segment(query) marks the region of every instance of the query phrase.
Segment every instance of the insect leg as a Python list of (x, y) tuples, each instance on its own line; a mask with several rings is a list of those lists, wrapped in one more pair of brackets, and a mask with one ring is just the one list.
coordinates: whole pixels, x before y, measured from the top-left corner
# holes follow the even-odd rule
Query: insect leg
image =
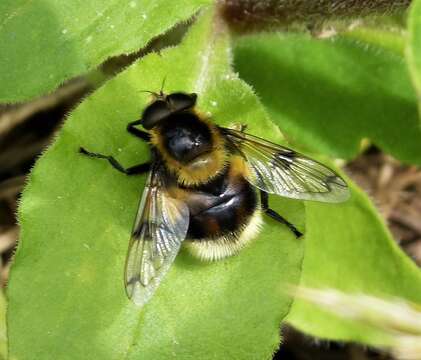
[(130, 122), (127, 126), (127, 131), (133, 135), (140, 138), (145, 141), (149, 141), (150, 137), (149, 133), (146, 132), (138, 129), (135, 126), (140, 124), (142, 120), (141, 119), (133, 122)]
[(265, 213), (266, 214), (273, 219), (287, 226), (294, 234), (297, 238), (301, 237), (303, 235), (294, 225), (289, 222), (275, 211), (269, 208), (269, 206), (268, 193), (265, 192), (261, 190), (260, 192), (262, 209)]
[(151, 164), (149, 163), (145, 163), (137, 165), (127, 168), (125, 168), (113, 157), (87, 151), (87, 150), (81, 147), (80, 146), (79, 152), (87, 156), (97, 158), (104, 159), (108, 160), (112, 167), (121, 172), (127, 175), (133, 175), (142, 174), (150, 170), (151, 166)]

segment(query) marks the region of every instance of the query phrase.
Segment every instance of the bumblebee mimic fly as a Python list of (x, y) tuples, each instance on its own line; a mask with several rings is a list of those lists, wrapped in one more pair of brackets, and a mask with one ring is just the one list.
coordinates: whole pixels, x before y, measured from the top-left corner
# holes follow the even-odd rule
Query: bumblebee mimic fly
[(81, 154), (107, 160), (115, 169), (128, 175), (148, 173), (147, 178), (133, 228), (125, 265), (125, 286), (128, 297), (141, 306), (150, 299), (173, 262), (183, 243), (193, 254), (204, 260), (216, 260), (236, 254), (251, 240), (256, 237), (265, 215), (288, 227), (297, 237), (302, 235), (295, 227), (269, 206), (268, 194), (274, 194), (290, 198), (334, 203), (345, 201), (350, 195), (345, 181), (332, 170), (318, 162), (287, 148), (246, 133), (244, 127), (238, 129), (224, 128), (213, 123), (211, 119), (195, 111), (197, 95), (180, 92), (165, 94), (152, 92), (153, 100), (144, 110), (141, 119), (128, 124), (127, 129), (129, 133), (149, 143), (151, 155), (150, 162), (125, 168), (112, 157), (80, 149)]

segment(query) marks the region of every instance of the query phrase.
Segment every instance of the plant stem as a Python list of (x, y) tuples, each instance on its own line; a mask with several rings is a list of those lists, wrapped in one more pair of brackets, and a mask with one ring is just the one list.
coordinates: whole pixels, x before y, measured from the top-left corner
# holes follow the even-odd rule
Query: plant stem
[(330, 19), (345, 18), (349, 18), (373, 14), (393, 13), (404, 10), (409, 6), (412, 0), (320, 0), (316, 1), (302, 0), (219, 0), (221, 11), (227, 22), (233, 27), (241, 31), (246, 31), (257, 28), (274, 27), (283, 27), (296, 23), (308, 24), (315, 23)]

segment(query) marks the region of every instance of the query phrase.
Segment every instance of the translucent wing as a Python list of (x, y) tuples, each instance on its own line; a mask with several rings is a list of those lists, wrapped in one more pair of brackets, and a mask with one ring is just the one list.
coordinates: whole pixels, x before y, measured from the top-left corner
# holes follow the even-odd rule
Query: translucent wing
[(173, 198), (167, 193), (159, 168), (154, 167), (148, 177), (137, 214), (127, 255), (125, 273), (125, 284), (128, 297), (138, 305), (143, 305), (150, 299), (173, 262), (187, 233), (189, 222), (189, 212), (187, 207), (183, 202)]
[(221, 129), (228, 139), (247, 161), (250, 171), (248, 178), (249, 182), (263, 191), (291, 198), (335, 203), (345, 201), (349, 196), (349, 191), (347, 185), (343, 179), (332, 170), (320, 163), (296, 152), (292, 150), (240, 131), (224, 128)]

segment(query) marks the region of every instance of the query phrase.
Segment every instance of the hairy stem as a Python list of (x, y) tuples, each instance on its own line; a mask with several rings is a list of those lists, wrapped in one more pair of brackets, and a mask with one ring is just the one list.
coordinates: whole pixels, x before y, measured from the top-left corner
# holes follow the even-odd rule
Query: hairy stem
[(239, 30), (249, 30), (258, 27), (262, 27), (273, 26), (280, 27), (289, 25), (293, 23), (314, 23), (329, 19), (342, 18), (347, 18), (372, 14), (378, 14), (391, 13), (404, 10), (409, 6), (411, 0), (319, 0), (315, 1), (309, 0), (219, 0), (221, 11), (226, 20), (230, 25)]

